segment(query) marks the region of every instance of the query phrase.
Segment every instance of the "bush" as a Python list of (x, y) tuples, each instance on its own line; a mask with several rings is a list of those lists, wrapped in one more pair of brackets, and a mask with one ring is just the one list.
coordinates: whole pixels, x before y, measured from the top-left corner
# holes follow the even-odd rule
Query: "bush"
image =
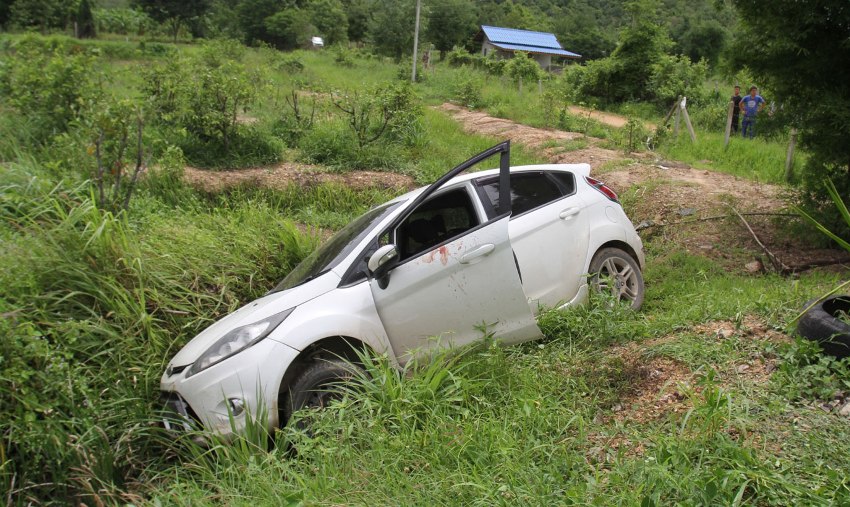
[(81, 118), (101, 95), (98, 77), (94, 65), (94, 57), (83, 51), (72, 51), (58, 38), (49, 39), (27, 36), (13, 45), (9, 55), (0, 65), (0, 97), (8, 104), (31, 119), (39, 139), (44, 140), (54, 134), (66, 131), (72, 122)]
[(653, 64), (649, 82), (650, 91), (654, 102), (662, 108), (671, 104), (680, 96), (687, 96), (689, 102), (697, 104), (707, 101), (703, 86), (708, 73), (708, 63), (704, 60), (694, 63), (686, 56), (676, 56), (664, 55), (657, 63)]
[(158, 24), (144, 12), (140, 10), (124, 8), (112, 8), (108, 9), (98, 8), (93, 10), (97, 31), (101, 33), (111, 33), (125, 35), (136, 35), (141, 36), (151, 32), (157, 28)]
[(115, 212), (128, 210), (131, 198), (136, 186), (140, 174), (146, 165), (142, 135), (143, 131), (142, 111), (128, 100), (106, 102), (95, 114), (93, 128), (91, 134), (96, 165), (91, 180), (95, 186), (98, 207)]
[(280, 57), (276, 65), (276, 68), (290, 74), (294, 74), (302, 72), (305, 68), (305, 66), (301, 58), (296, 55), (292, 54)]
[(504, 68), (504, 73), (516, 82), (523, 81), (526, 83), (535, 83), (542, 75), (542, 71), (538, 63), (530, 57), (527, 52), (517, 51), (511, 59), (507, 63)]
[[(279, 161), (286, 145), (270, 132), (255, 125), (237, 125), (232, 131), (229, 143), (226, 147), (216, 139), (206, 139), (192, 135), (187, 135), (179, 142), (179, 146), (191, 164), (206, 168), (237, 168), (271, 164)], [(174, 139), (180, 139), (178, 135)]]
[(354, 56), (352, 51), (345, 47), (340, 45), (336, 45), (332, 47), (332, 51), (335, 63), (343, 67), (349, 68), (353, 68), (355, 65)]
[(453, 49), (446, 54), (446, 58), (449, 65), (456, 67), (467, 65), (473, 65), (475, 60), (474, 56), (465, 49), (458, 46), (454, 46)]
[(362, 148), (383, 138), (392, 142), (410, 144), (419, 137), (417, 133), (421, 131), (421, 105), (408, 82), (387, 84), (364, 92), (350, 91), (334, 95), (333, 102), (337, 109), (341, 111), (357, 142), (358, 147)]
[(485, 108), (488, 104), (483, 97), (483, 83), (470, 73), (464, 78), (458, 81), (453, 91), (453, 99), (465, 107), (473, 109)]
[(304, 134), (298, 144), (306, 162), (330, 165), (342, 164), (357, 158), (357, 141), (351, 129), (341, 120), (323, 122), (316, 125), (309, 131)]
[(214, 167), (232, 166), (244, 163), (255, 164), (272, 162), (279, 159), (281, 146), (266, 131), (239, 124), (238, 114), (251, 108), (264, 79), (258, 71), (251, 71), (241, 62), (245, 47), (236, 42), (223, 40), (209, 43), (194, 57), (168, 61), (154, 66), (144, 77), (143, 91), (148, 95), (154, 120), (179, 136), (183, 152), (192, 163)]

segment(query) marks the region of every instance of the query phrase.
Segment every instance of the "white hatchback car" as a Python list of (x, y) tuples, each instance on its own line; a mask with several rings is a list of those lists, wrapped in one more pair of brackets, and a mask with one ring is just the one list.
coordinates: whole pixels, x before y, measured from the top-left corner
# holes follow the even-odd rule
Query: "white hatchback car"
[[(222, 435), (243, 429), (247, 413), (267, 413), (269, 430), (285, 423), (293, 410), (323, 405), (332, 394), (321, 388), (350, 375), (350, 366), (340, 358), (356, 360), (356, 349), (385, 354), (398, 365), (438, 344), (462, 345), (482, 337), (482, 324), (503, 343), (510, 344), (542, 336), (534, 317), (544, 308), (568, 306), (586, 301), (588, 286), (611, 292), (637, 308), (642, 304), (644, 288), (641, 270), (644, 263), (642, 243), (612, 190), (589, 176), (589, 164), (509, 167), (509, 142), (502, 143), (468, 160), (433, 183), (375, 207), (342, 229), (304, 260), (274, 290), (220, 320), (191, 340), (170, 362), (161, 380), (167, 427), (191, 427), (197, 423)], [(461, 175), (465, 170), (498, 153), (501, 168)]]

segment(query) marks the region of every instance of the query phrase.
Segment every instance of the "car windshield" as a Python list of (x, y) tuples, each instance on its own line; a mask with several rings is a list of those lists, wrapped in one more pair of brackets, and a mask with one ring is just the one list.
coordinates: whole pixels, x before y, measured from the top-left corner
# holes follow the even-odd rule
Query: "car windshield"
[(326, 272), (334, 267), (346, 257), (372, 230), (384, 217), (401, 204), (401, 202), (382, 205), (369, 211), (359, 217), (336, 233), (295, 267), (271, 292), (279, 292), (302, 284)]

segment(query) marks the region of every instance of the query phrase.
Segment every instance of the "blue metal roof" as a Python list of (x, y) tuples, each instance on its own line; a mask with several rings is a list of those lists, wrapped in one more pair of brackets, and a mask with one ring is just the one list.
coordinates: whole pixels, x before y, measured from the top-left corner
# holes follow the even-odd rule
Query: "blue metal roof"
[(539, 47), (516, 44), (493, 43), (493, 46), (502, 49), (513, 51), (523, 51), (531, 53), (538, 53), (562, 56), (573, 58), (580, 58), (581, 55), (562, 49), (539, 48)]
[(482, 30), (489, 41), (495, 46), (503, 49), (516, 51), (517, 50), (538, 53), (557, 55), (575, 58), (582, 56), (563, 49), (554, 34), (534, 31), (496, 27), (482, 25)]

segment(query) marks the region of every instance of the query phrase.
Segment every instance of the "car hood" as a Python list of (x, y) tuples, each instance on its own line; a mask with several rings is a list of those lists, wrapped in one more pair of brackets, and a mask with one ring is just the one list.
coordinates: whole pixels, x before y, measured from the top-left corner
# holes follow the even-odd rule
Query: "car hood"
[(216, 341), (226, 333), (238, 327), (250, 324), (295, 307), (330, 291), (338, 286), (340, 279), (339, 275), (330, 271), (320, 276), (303, 284), (284, 291), (269, 294), (247, 304), (230, 314), (217, 321), (189, 341), (169, 362), (169, 368), (176, 368), (190, 365)]

